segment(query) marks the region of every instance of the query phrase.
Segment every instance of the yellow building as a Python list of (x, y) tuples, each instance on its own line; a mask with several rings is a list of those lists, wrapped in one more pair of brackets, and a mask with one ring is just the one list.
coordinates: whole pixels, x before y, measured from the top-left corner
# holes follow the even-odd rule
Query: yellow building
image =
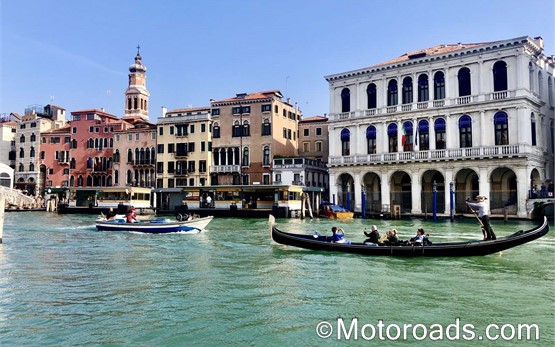
[(162, 117), (158, 118), (157, 155), (157, 188), (172, 188), (188, 186), (202, 186), (208, 184), (209, 170), (211, 163), (212, 138), (210, 107), (195, 108), (178, 109), (167, 112), (164, 108)]

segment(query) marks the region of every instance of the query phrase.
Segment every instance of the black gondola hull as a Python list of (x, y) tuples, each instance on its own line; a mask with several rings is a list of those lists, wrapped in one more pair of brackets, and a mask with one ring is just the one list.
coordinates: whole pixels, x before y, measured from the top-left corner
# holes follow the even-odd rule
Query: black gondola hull
[(343, 252), (359, 254), (371, 256), (388, 256), (411, 257), (419, 256), (438, 257), (455, 257), (482, 256), (496, 253), (521, 245), (539, 238), (545, 235), (550, 228), (545, 217), (543, 223), (538, 227), (525, 231), (519, 231), (511, 235), (488, 241), (475, 241), (444, 243), (435, 243), (431, 245), (422, 246), (412, 245), (390, 246), (371, 246), (361, 243), (352, 243), (348, 244), (336, 243), (332, 243), (329, 236), (319, 236), (296, 234), (280, 231), (276, 226), (272, 225), (271, 230), (272, 239), (276, 242), (281, 244), (314, 250)]

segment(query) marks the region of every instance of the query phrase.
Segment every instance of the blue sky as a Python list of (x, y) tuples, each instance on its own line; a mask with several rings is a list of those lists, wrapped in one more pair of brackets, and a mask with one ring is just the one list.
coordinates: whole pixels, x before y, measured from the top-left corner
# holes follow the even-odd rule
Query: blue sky
[(149, 109), (151, 121), (155, 122), (164, 105), (169, 109), (208, 106), (211, 98), (218, 100), (231, 97), (238, 93), (278, 89), (294, 103), (298, 103), (305, 117), (329, 113), (329, 92), (324, 76), (369, 66), (397, 57), (407, 52), (440, 44), (496, 41), (523, 36), (543, 36), (546, 56), (555, 54), (555, 9), (553, 0), (474, 0), (456, 1), (434, 0), (310, 0), (259, 1), (249, 0), (201, 0), (197, 1), (111, 0), (84, 1), (74, 0), (0, 0), (0, 114), (14, 112), (22, 114), (28, 105), (52, 103), (66, 108), (68, 112), (92, 108), (103, 108), (119, 117), (123, 115), (128, 69), (136, 53), (136, 45), (140, 44), (143, 63), (147, 68), (147, 87), (151, 95)]

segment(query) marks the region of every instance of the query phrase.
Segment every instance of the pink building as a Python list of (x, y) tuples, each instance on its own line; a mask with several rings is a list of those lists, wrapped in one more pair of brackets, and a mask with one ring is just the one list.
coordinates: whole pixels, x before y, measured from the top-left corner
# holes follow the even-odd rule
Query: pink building
[(47, 193), (49, 188), (51, 193), (60, 191), (69, 186), (70, 173), (69, 164), (69, 157), (71, 142), (70, 123), (58, 129), (51, 129), (40, 133), (41, 139), (39, 159), (40, 167), (40, 171), (45, 177), (40, 181), (44, 183), (44, 187), (41, 187), (41, 191)]
[(88, 110), (78, 111), (72, 112), (71, 133), (70, 166), (70, 186), (75, 187), (106, 187), (113, 186), (115, 179), (113, 169), (114, 133), (129, 129), (131, 125), (127, 122), (119, 119), (113, 115), (97, 109), (90, 109)]

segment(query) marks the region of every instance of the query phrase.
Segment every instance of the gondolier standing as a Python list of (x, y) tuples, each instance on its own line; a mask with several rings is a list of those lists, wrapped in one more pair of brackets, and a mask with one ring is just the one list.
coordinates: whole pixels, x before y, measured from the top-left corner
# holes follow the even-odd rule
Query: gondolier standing
[(487, 199), (484, 195), (479, 195), (475, 198), (477, 202), (472, 202), (466, 201), (467, 205), (470, 207), (474, 214), (476, 214), (473, 208), (477, 209), (479, 211), (477, 212), (480, 222), (481, 220), (482, 227), (484, 234), (484, 240), (496, 240), (496, 237), (490, 224), (489, 214), (490, 212), (489, 205), (486, 201)]

